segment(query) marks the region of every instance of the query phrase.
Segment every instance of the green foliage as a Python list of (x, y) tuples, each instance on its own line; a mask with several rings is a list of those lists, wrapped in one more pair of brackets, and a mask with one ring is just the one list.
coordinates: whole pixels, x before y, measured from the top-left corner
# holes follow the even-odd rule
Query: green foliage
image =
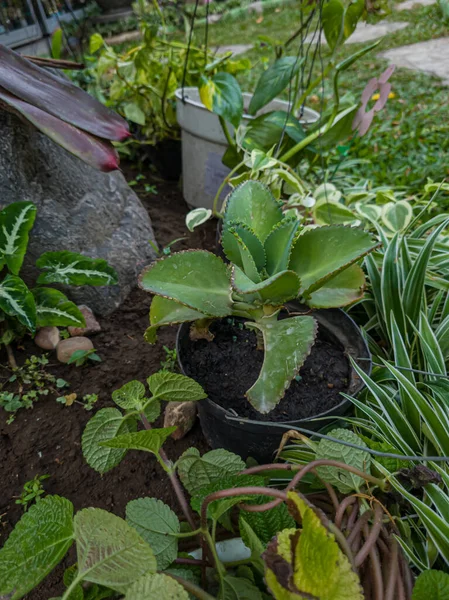
[(285, 56), (275, 61), (262, 75), (258, 82), (249, 106), (249, 114), (254, 115), (262, 108), (266, 105), (285, 89), (292, 79), (298, 72), (301, 64), (301, 60), (294, 56)]
[(243, 113), (243, 98), (242, 93), (236, 79), (231, 74), (223, 72), (218, 72), (211, 78), (202, 77), (199, 91), (201, 100), (206, 107), (213, 112), (236, 127), (238, 126)]
[(43, 482), (51, 476), (49, 475), (36, 475), (32, 480), (28, 481), (24, 484), (22, 492), (20, 496), (15, 503), (23, 506), (24, 511), (27, 511), (30, 504), (34, 502), (37, 503), (42, 497), (45, 493), (45, 490), (43, 486)]
[(122, 434), (102, 442), (98, 445), (110, 448), (121, 448), (127, 450), (139, 450), (149, 452), (153, 454), (158, 455), (163, 444), (166, 440), (176, 429), (176, 427), (166, 427), (168, 428), (154, 429), (130, 433)]
[(197, 401), (206, 398), (204, 391), (200, 385), (192, 379), (180, 374), (173, 373), (168, 371), (162, 370), (150, 376), (147, 381), (150, 390), (154, 398), (158, 398), (165, 401)]
[[(256, 512), (240, 511), (240, 531), (244, 533), (242, 536), (246, 545), (251, 548), (251, 538), (253, 533), (265, 546), (280, 531), (294, 527), (295, 523), (288, 510), (285, 504), (281, 504), (276, 507), (268, 511), (262, 512)], [(269, 497), (263, 496), (259, 496), (246, 504), (253, 504), (260, 505), (270, 501)], [(251, 528), (252, 534), (245, 526), (246, 523)]]
[(413, 590), (412, 600), (444, 600), (449, 597), (449, 575), (443, 571), (429, 570), (422, 573), (416, 580)]
[(85, 364), (89, 361), (96, 362), (101, 362), (101, 357), (97, 354), (95, 349), (88, 350), (76, 350), (70, 357), (67, 364), (73, 364), (77, 367), (83, 366)]
[(44, 271), (38, 278), (38, 284), (53, 283), (59, 283), (69, 285), (92, 285), (96, 286), (113, 285), (117, 284), (118, 280), (117, 274), (113, 268), (103, 259), (92, 259), (77, 253), (66, 251), (60, 252), (46, 252), (36, 261), (36, 266)]
[(153, 597), (159, 600), (188, 600), (189, 596), (182, 586), (169, 576), (162, 574), (155, 574), (144, 576), (129, 587), (125, 596), (125, 600), (146, 600)]

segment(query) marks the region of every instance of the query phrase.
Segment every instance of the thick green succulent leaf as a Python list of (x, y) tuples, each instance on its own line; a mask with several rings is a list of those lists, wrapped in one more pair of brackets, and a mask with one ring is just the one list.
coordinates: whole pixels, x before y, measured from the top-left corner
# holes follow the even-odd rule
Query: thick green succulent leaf
[(340, 272), (334, 277), (330, 279), (320, 288), (316, 291), (312, 293), (307, 303), (311, 308), (329, 308), (346, 306), (362, 298), (364, 293), (365, 285), (365, 276), (363, 270), (356, 264), (354, 264)]
[(150, 325), (145, 332), (144, 337), (148, 343), (153, 344), (157, 341), (157, 330), (160, 326), (177, 324), (197, 320), (205, 317), (204, 314), (189, 308), (173, 300), (168, 299), (162, 296), (154, 296), (151, 301), (149, 320), (150, 318)]
[(415, 582), (414, 588), (413, 589), (412, 600), (444, 600), (449, 598), (449, 576), (446, 572), (430, 569), (419, 575)]
[[(316, 460), (326, 459), (338, 461), (356, 468), (365, 473), (370, 473), (371, 457), (369, 453), (365, 451), (349, 447), (323, 438), (319, 443), (316, 452)], [(328, 466), (319, 466), (317, 471), (321, 478), (335, 487), (344, 494), (348, 494), (354, 491), (359, 491), (361, 487), (365, 483), (364, 479), (345, 470), (336, 467)], [(334, 429), (328, 435), (331, 437), (363, 447), (367, 447), (364, 441), (358, 436), (350, 430), (344, 429)]]
[(227, 249), (226, 255), (229, 259), (232, 255), (235, 260), (230, 259), (238, 268), (240, 268), (253, 283), (259, 283), (261, 280), (261, 276), (257, 268), (255, 261), (251, 252), (242, 239), (232, 226), (224, 231), (222, 239), (224, 243), (223, 249)]
[(28, 103), (64, 121), (101, 138), (118, 141), (126, 139), (130, 134), (126, 121), (116, 113), (106, 107), (100, 102), (67, 79), (59, 77), (51, 72), (36, 65), (17, 53), (3, 45), (0, 48), (0, 87)]
[(195, 448), (190, 448), (182, 454), (177, 463), (178, 472), (184, 486), (192, 496), (207, 485), (231, 475), (235, 475), (242, 471), (246, 466), (243, 460), (238, 456), (224, 449), (218, 449), (208, 452), (201, 456), (199, 451)]
[(220, 258), (209, 252), (200, 250), (192, 250), (177, 253), (155, 262), (144, 270), (139, 279), (139, 285), (144, 290), (180, 303), (207, 316), (223, 317), (229, 315), (231, 311), (230, 284), (230, 276), (228, 268)]
[(15, 202), (5, 207), (0, 213), (0, 269), (5, 263), (9, 270), (13, 274), (18, 275), (24, 259), (29, 239), (29, 232), (32, 228), (34, 223), (37, 210), (35, 205), (30, 202)]
[(223, 72), (219, 72), (210, 78), (202, 77), (199, 91), (201, 100), (208, 109), (231, 123), (234, 127), (238, 127), (243, 113), (243, 96), (239, 84), (233, 75)]
[(32, 289), (36, 308), (37, 324), (38, 327), (50, 326), (65, 327), (71, 326), (78, 327), (85, 327), (85, 319), (79, 308), (72, 302), (60, 291), (52, 288), (40, 287)]
[(69, 500), (56, 496), (47, 496), (31, 506), (16, 525), (0, 552), (0, 595), (11, 600), (17, 600), (22, 598), (42, 581), (62, 559), (73, 542), (73, 505)]
[(317, 332), (317, 324), (314, 318), (309, 316), (298, 316), (276, 321), (269, 319), (262, 319), (253, 325), (263, 333), (265, 351), (263, 364), (258, 379), (245, 395), (256, 410), (262, 413), (267, 413), (275, 408), (309, 354), (314, 343)]
[(220, 597), (224, 600), (263, 600), (262, 594), (256, 586), (247, 579), (240, 577), (236, 577), (229, 575), (227, 575), (223, 578), (220, 593), (221, 593)]
[(36, 308), (33, 295), (20, 277), (8, 274), (4, 278), (0, 283), (0, 310), (9, 316), (17, 318), (18, 321), (24, 325), (34, 333), (36, 326)]
[(265, 106), (287, 87), (292, 78), (296, 75), (303, 60), (295, 56), (285, 56), (275, 61), (267, 70), (263, 72), (258, 82), (250, 103), (248, 110), (250, 115), (255, 115), (259, 110)]
[(250, 295), (255, 295), (254, 300), (264, 304), (281, 305), (288, 301), (298, 297), (300, 286), (300, 279), (294, 271), (283, 271), (275, 274), (260, 283), (255, 283), (245, 275), (246, 274), (235, 265), (232, 271), (232, 286), (239, 294)]
[(58, 283), (77, 286), (87, 285), (96, 286), (114, 285), (118, 283), (118, 277), (115, 269), (108, 264), (106, 260), (87, 257), (81, 254), (68, 251), (58, 251), (54, 252), (45, 252), (36, 262), (36, 266), (44, 271), (37, 279), (39, 284)]
[(254, 264), (259, 271), (265, 267), (265, 253), (263, 245), (252, 230), (248, 226), (238, 223), (229, 223), (223, 232), (221, 243), (226, 257), (233, 263), (245, 270), (245, 256), (242, 255), (242, 246), (245, 246), (251, 255)]
[(174, 579), (167, 575), (158, 573), (156, 574), (146, 575), (142, 577), (129, 587), (125, 595), (124, 600), (148, 600), (152, 599), (156, 600), (189, 600), (189, 595), (182, 586)]
[(162, 370), (150, 376), (147, 380), (149, 388), (154, 397), (157, 397), (163, 400), (168, 401), (180, 402), (185, 401), (197, 401), (207, 397), (201, 385), (191, 378), (181, 374), (173, 373), (169, 371)]
[(291, 251), (294, 240), (300, 226), (298, 219), (285, 219), (276, 226), (268, 236), (265, 241), (266, 267), (268, 274), (272, 275), (288, 269)]
[(157, 562), (158, 570), (164, 570), (176, 559), (178, 550), (178, 539), (176, 536), (180, 531), (180, 525), (179, 520), (175, 513), (165, 504), (161, 501), (155, 498), (139, 498), (128, 503), (126, 507), (126, 520), (141, 536), (151, 547), (155, 555)]
[(327, 281), (376, 248), (377, 243), (370, 234), (360, 229), (336, 225), (316, 228), (307, 231), (298, 237), (293, 247), (290, 260), (289, 268), (297, 273), (301, 281), (301, 294), (306, 297), (324, 285)]
[(236, 187), (229, 195), (226, 200), (226, 204), (223, 227), (223, 232), (233, 223), (237, 222), (251, 229), (261, 242), (264, 243), (267, 237), (275, 225), (281, 221), (283, 217), (282, 211), (279, 204), (267, 186), (258, 181), (249, 180)]
[(100, 442), (99, 445), (109, 448), (120, 448), (126, 450), (139, 450), (149, 452), (157, 455), (166, 440), (178, 427), (168, 427), (164, 428), (147, 430), (119, 435), (114, 438)]
[(136, 430), (136, 421), (133, 419), (125, 419), (120, 411), (115, 408), (105, 408), (97, 412), (88, 422), (82, 436), (82, 450), (85, 458), (90, 467), (102, 474), (110, 470), (119, 464), (126, 454), (126, 450), (122, 449), (116, 449), (102, 446), (101, 443), (125, 432), (131, 432)]
[(105, 586), (122, 593), (141, 576), (150, 573), (155, 573), (157, 569), (157, 563), (153, 552), (150, 547), (135, 530), (122, 519), (104, 510), (96, 508), (86, 508), (77, 513), (74, 520), (74, 530), (77, 550), (78, 576), (85, 581)]

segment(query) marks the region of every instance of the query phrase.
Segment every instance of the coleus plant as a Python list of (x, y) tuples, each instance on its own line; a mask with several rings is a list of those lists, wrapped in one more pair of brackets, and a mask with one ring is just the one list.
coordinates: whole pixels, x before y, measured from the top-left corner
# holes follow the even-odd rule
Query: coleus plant
[[(150, 311), (150, 326), (146, 333), (146, 341), (155, 343), (157, 327), (195, 320), (197, 332), (206, 330), (211, 320), (231, 316), (248, 319), (245, 325), (257, 333), (259, 345), (265, 352), (264, 361), (257, 381), (246, 393), (248, 400), (262, 414), (274, 409), (310, 352), (317, 334), (317, 324), (310, 309), (340, 307), (355, 302), (363, 296), (365, 283), (364, 273), (357, 262), (378, 245), (371, 235), (361, 229), (339, 226), (313, 228), (301, 226), (298, 219), (285, 216), (278, 202), (264, 185), (256, 181), (247, 181), (232, 191), (226, 202), (221, 243), (229, 264), (208, 251), (194, 250), (176, 253), (149, 266), (140, 276), (140, 287), (154, 294)], [(298, 300), (303, 306), (304, 314), (280, 318), (287, 301)]]
[(0, 344), (8, 345), (17, 337), (21, 337), (27, 329), (33, 334), (39, 326), (85, 327), (85, 321), (81, 312), (75, 304), (67, 299), (63, 292), (46, 286), (51, 283), (70, 285), (90, 285), (99, 286), (116, 284), (118, 280), (115, 270), (103, 259), (93, 259), (77, 253), (67, 251), (47, 252), (41, 255), (36, 264), (42, 271), (37, 280), (37, 286), (30, 290), (20, 276), (20, 272), (26, 253), (29, 237), (29, 233), (33, 226), (37, 210), (32, 202), (17, 202), (9, 205), (0, 212), (0, 273), (5, 273), (0, 279)]
[(110, 171), (118, 168), (118, 157), (111, 141), (122, 141), (131, 135), (124, 119), (66, 79), (59, 77), (8, 48), (0, 44), (0, 107), (19, 116), (68, 151), (92, 166), (104, 171)]
[[(90, 466), (102, 474), (118, 465), (128, 451), (139, 450), (155, 457), (169, 477), (184, 518), (183, 523), (171, 508), (156, 498), (146, 497), (133, 500), (126, 506), (126, 521), (99, 508), (88, 508), (75, 513), (71, 501), (57, 496), (44, 497), (22, 517), (0, 552), (0, 596), (13, 600), (22, 598), (38, 585), (62, 559), (72, 545), (76, 543), (76, 563), (66, 570), (64, 578), (65, 590), (59, 600), (96, 600), (112, 597), (128, 600), (187, 600), (192, 597), (202, 600), (263, 600), (271, 596), (278, 600), (313, 598), (320, 600), (363, 600), (362, 585), (377, 577), (366, 565), (374, 553), (379, 567), (378, 551), (397, 551), (397, 542), (389, 536), (389, 522), (378, 524), (383, 512), (380, 503), (349, 520), (344, 508), (359, 512), (359, 497), (339, 499), (330, 483), (325, 493), (314, 497), (321, 506), (331, 506), (323, 512), (316, 508), (311, 499), (296, 491), (304, 477), (319, 468), (329, 469), (319, 476), (325, 481), (342, 473), (360, 482), (357, 489), (363, 492), (369, 485), (370, 495), (389, 484), (343, 461), (325, 458), (304, 465), (263, 465), (247, 468), (241, 458), (225, 450), (217, 449), (201, 455), (196, 448), (188, 448), (177, 461), (170, 461), (162, 446), (175, 428), (154, 429), (151, 424), (159, 417), (161, 401), (198, 401), (206, 396), (197, 382), (181, 375), (162, 370), (147, 379), (150, 395), (140, 381), (131, 381), (113, 393), (112, 398), (118, 408), (103, 408), (88, 423), (82, 438), (83, 452)], [(243, 557), (235, 563), (222, 560), (216, 548), (221, 526), (240, 536), (246, 546)], [(294, 476), (283, 490), (267, 486), (273, 470)], [(389, 595), (403, 580), (405, 567), (401, 564), (392, 574), (385, 587)], [(201, 547), (202, 553), (183, 554), (181, 543), (187, 539)], [(357, 535), (352, 552), (343, 532), (359, 532), (363, 525), (364, 536)], [(139, 420), (144, 428), (137, 430)]]

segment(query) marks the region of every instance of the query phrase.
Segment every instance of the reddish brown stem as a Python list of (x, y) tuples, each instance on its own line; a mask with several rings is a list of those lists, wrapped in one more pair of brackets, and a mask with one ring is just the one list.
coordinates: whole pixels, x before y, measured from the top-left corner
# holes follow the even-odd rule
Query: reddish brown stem
[(182, 558), (176, 558), (174, 562), (178, 564), (190, 565), (195, 566), (207, 566), (209, 563), (206, 561), (190, 558), (184, 558), (180, 557)]
[(385, 600), (395, 600), (395, 593), (397, 585), (397, 578), (399, 573), (398, 550), (398, 544), (394, 538), (391, 542), (391, 549), (387, 582), (386, 587)]
[(376, 543), (382, 526), (383, 512), (381, 507), (378, 503), (374, 510), (374, 522), (368, 537), (362, 547), (357, 554), (355, 558), (355, 564), (358, 568), (362, 564), (368, 555), (371, 549)]
[(358, 520), (355, 524), (348, 538), (348, 543), (352, 546), (353, 543), (357, 535), (361, 532), (364, 525), (368, 522), (372, 515), (372, 510), (367, 510)]
[[(353, 504), (357, 502), (357, 497), (353, 496), (349, 496), (344, 499), (341, 503), (336, 513), (335, 518), (335, 525), (340, 528), (342, 524), (343, 518), (348, 508)], [(351, 515), (355, 509), (356, 508), (352, 508)]]
[[(372, 545), (369, 550), (370, 565), (372, 576), (371, 595), (374, 600), (384, 600), (382, 570), (380, 561), (377, 549), (375, 545)], [(370, 536), (369, 526), (365, 523), (364, 530), (365, 539), (368, 540)]]

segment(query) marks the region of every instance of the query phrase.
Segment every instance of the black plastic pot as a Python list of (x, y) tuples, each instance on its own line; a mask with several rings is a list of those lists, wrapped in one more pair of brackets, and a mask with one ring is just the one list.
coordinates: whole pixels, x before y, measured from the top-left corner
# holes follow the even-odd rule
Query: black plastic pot
[[(261, 463), (270, 462), (279, 446), (283, 435), (288, 429), (262, 421), (258, 424), (247, 423), (243, 417), (241, 421), (230, 421), (227, 417), (236, 417), (209, 398), (199, 402), (199, 415), (204, 436), (212, 448), (224, 448), (244, 458), (252, 457)], [(368, 374), (371, 372), (371, 355), (359, 328), (345, 312), (339, 309), (316, 310), (312, 313), (318, 322), (321, 335), (343, 348), (346, 354), (354, 359), (357, 364)], [(278, 425), (301, 427), (315, 431), (348, 413), (353, 405), (350, 401), (342, 397), (341, 402), (329, 410), (308, 419), (282, 422)], [(189, 375), (184, 369), (183, 358), (193, 350), (189, 336), (190, 324), (186, 323), (180, 326), (177, 337), (177, 356), (182, 373)], [(363, 382), (351, 367), (349, 385), (347, 395), (356, 395), (363, 387)], [(298, 303), (292, 302), (287, 305), (292, 312), (297, 311), (301, 308)]]

